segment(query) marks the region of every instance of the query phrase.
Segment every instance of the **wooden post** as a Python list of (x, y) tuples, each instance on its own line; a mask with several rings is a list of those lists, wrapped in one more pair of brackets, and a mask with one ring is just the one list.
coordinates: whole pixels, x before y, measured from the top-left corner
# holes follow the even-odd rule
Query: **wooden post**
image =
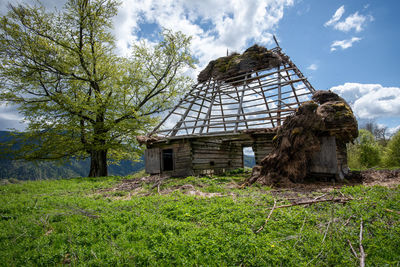
[[(281, 110), (282, 93), (281, 92), (281, 81), (280, 64), (277, 68), (278, 72), (278, 103), (277, 107), (278, 105), (278, 110), (277, 117), (280, 117), (281, 114), (280, 110)], [(281, 124), (281, 119), (279, 118), (277, 121), (278, 126), (282, 125)]]
[[(243, 113), (242, 110), (243, 101), (244, 97), (245, 87), (247, 84), (247, 77), (246, 75), (245, 81), (244, 83), (242, 92), (239, 104), (237, 119), (236, 119), (237, 121), (235, 125), (235, 127), (234, 132), (236, 133), (238, 129), (238, 126), (240, 118), (240, 114)], [(235, 87), (236, 89), (237, 91), (237, 87)], [(245, 118), (244, 115), (243, 117)]]

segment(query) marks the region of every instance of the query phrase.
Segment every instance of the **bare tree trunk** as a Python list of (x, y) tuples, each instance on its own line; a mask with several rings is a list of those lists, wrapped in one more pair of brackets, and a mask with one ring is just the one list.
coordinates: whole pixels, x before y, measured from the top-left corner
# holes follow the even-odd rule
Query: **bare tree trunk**
[(90, 171), (88, 176), (91, 177), (99, 177), (108, 176), (107, 159), (107, 150), (93, 150), (91, 153), (91, 158)]

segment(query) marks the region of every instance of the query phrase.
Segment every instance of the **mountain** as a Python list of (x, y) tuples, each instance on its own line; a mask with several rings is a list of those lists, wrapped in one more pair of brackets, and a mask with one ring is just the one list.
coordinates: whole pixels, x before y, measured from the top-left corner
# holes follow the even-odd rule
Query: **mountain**
[(249, 167), (251, 168), (256, 164), (254, 155), (248, 155), (244, 154), (243, 156), (244, 164), (245, 167)]
[[(75, 177), (85, 177), (88, 175), (90, 162), (88, 159), (84, 160), (79, 160), (71, 159), (69, 162), (61, 164), (56, 162), (48, 161), (31, 162), (22, 160), (17, 160), (13, 159), (13, 155), (4, 155), (0, 160), (0, 179), (14, 178), (21, 180), (57, 179)], [(125, 160), (121, 161), (118, 165), (109, 165), (109, 175), (124, 176), (134, 173), (144, 168), (144, 160), (143, 157), (137, 162)], [(4, 131), (0, 131), (0, 144), (13, 140), (13, 137), (10, 132)]]

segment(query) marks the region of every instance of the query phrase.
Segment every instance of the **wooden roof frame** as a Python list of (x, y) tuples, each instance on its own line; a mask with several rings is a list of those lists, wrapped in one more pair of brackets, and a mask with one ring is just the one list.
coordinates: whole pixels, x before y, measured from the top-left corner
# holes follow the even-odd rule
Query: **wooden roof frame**
[[(271, 50), (283, 59), (281, 64), (276, 68), (270, 68), (257, 70), (230, 78), (225, 81), (210, 79), (204, 82), (195, 84), (191, 89), (156, 127), (149, 135), (157, 135), (161, 137), (174, 138), (189, 136), (196, 136), (239, 133), (239, 131), (280, 126), (282, 121), (291, 114), (316, 91), (302, 73), (279, 46)], [(168, 120), (175, 120), (174, 126), (170, 128), (166, 127)]]

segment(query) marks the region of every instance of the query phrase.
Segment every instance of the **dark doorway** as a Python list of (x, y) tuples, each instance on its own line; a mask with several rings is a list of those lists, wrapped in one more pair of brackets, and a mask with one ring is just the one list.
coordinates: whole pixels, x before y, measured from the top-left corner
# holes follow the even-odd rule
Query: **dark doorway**
[(166, 149), (162, 150), (163, 170), (164, 171), (172, 171), (174, 169), (173, 162), (173, 149)]

